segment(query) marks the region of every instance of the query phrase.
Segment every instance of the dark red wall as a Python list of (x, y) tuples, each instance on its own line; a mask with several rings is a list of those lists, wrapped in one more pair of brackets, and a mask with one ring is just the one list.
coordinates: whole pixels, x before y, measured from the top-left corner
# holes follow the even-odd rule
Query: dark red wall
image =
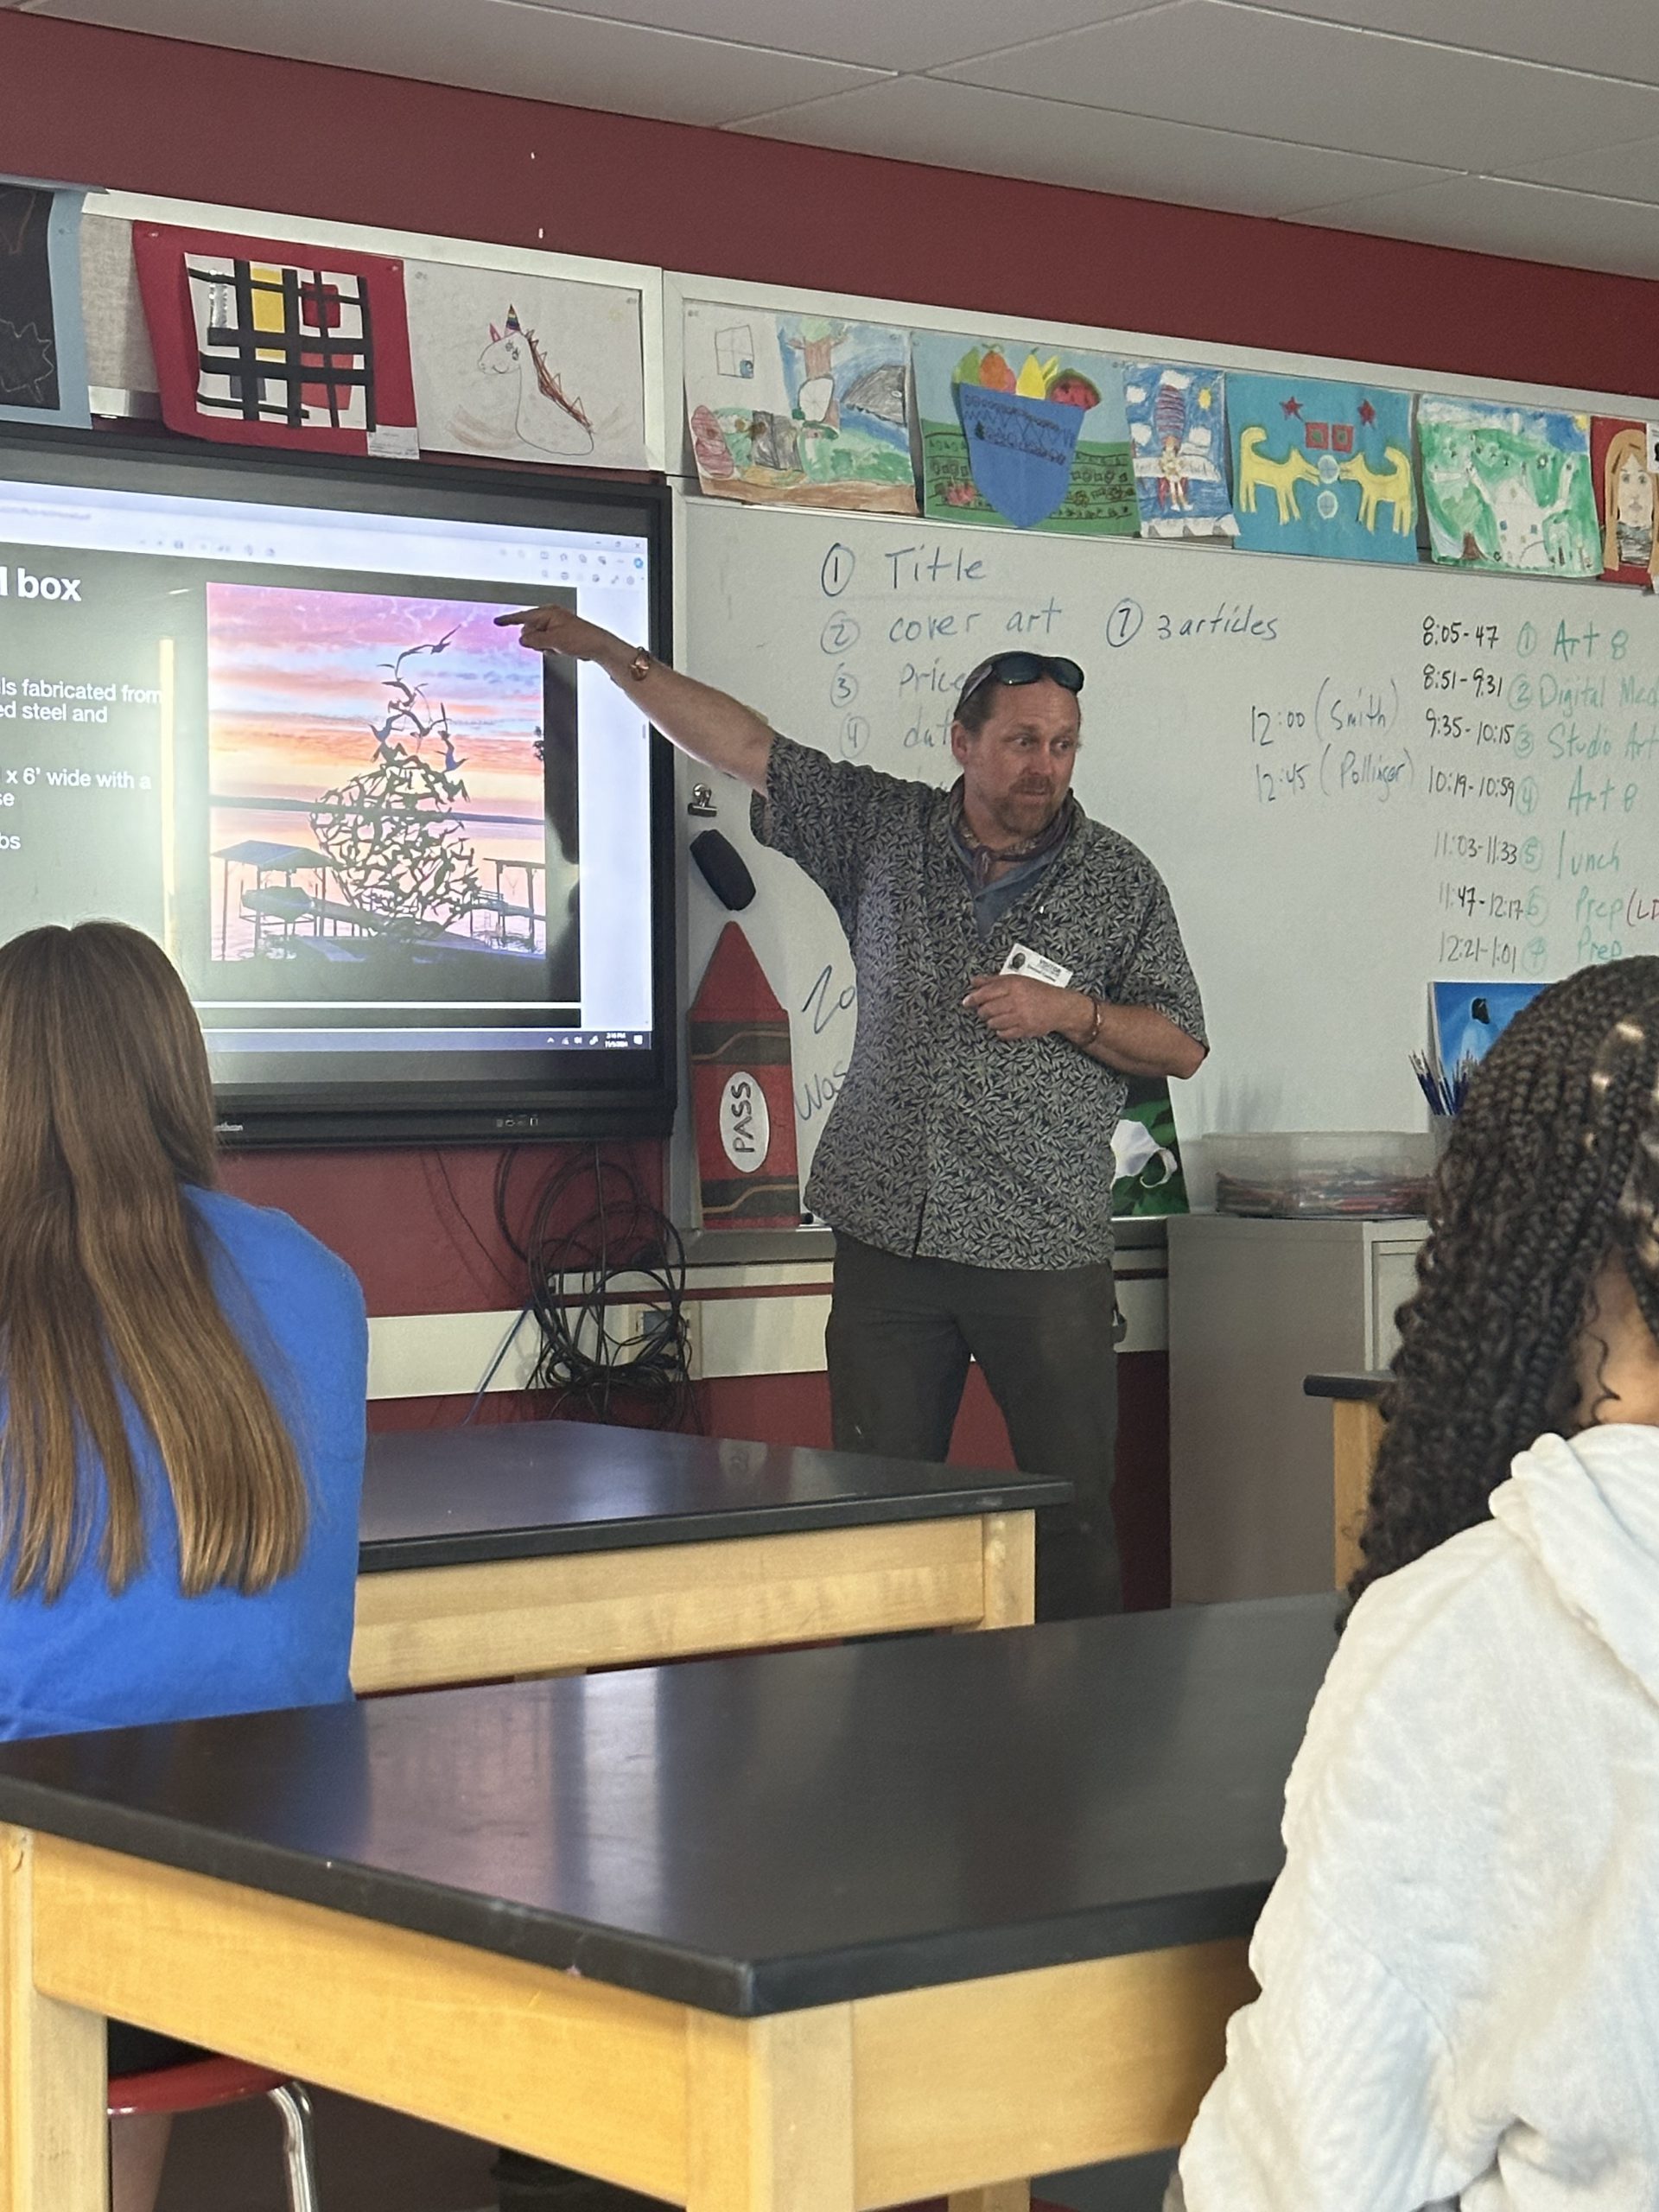
[[(283, 1208), (347, 1261), (363, 1283), (369, 1312), (379, 1315), (475, 1312), (517, 1306), (524, 1298), (524, 1272), (495, 1224), (495, 1181), (500, 1154), (492, 1147), (232, 1154), (225, 1165), (226, 1186), (251, 1203)], [(540, 1185), (568, 1158), (570, 1147), (521, 1147), (505, 1194), (508, 1223), (522, 1243)], [(662, 1161), (658, 1147), (607, 1147), (605, 1158), (630, 1166), (648, 1201), (662, 1202)], [(587, 1216), (591, 1180), (582, 1178), (548, 1222), (554, 1235)]]
[(0, 16), (0, 160), (8, 169), (211, 200), (658, 264), (671, 268), (1458, 372), (1659, 394), (1659, 287), (1643, 282), (833, 152), (142, 37), (7, 11)]

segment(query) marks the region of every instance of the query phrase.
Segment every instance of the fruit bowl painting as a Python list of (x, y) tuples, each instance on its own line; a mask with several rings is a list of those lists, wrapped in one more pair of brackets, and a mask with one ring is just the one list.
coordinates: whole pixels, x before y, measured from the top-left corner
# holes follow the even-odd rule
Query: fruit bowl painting
[(1138, 512), (1119, 364), (1105, 357), (991, 341), (968, 345), (947, 334), (916, 333), (912, 339), (922, 434), (925, 506), (930, 516), (1086, 534), (1135, 534)]
[(958, 382), (955, 393), (957, 412), (968, 443), (969, 462), (976, 485), (987, 500), (1016, 526), (1025, 528), (1046, 519), (1060, 508), (1069, 491), (1084, 416), (1077, 406)]

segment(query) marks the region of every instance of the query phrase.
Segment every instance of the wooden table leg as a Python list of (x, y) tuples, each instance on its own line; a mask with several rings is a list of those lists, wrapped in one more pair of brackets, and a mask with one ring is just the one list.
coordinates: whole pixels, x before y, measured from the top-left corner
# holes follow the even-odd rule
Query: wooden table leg
[(687, 2212), (852, 2212), (855, 2202), (855, 2120), (851, 2007), (836, 2005), (750, 2020), (692, 2013), (687, 2022)]
[(982, 1520), (984, 1567), (985, 1599), (983, 1618), (976, 1626), (986, 1630), (1032, 1624), (1035, 1618), (1035, 1514), (1027, 1511), (987, 1515)]
[(947, 2200), (949, 2212), (1029, 2212), (1030, 2193), (1028, 2182), (1012, 2181), (968, 2190), (951, 2192)]
[(1333, 1456), (1334, 1584), (1338, 1589), (1344, 1588), (1361, 1562), (1359, 1539), (1367, 1510), (1372, 1473), (1384, 1426), (1379, 1407), (1372, 1400), (1338, 1399), (1332, 1404)]
[(26, 1831), (0, 1827), (0, 1996), (3, 2000), (3, 2047), (0, 2064), (0, 2212), (107, 2212), (106, 2026), (103, 2017), (40, 1995), (33, 1976), (33, 1836)]

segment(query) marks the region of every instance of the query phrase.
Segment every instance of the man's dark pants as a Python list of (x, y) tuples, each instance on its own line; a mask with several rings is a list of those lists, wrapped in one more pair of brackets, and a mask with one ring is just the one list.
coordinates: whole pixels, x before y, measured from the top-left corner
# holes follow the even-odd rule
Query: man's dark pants
[(1037, 1611), (1039, 1619), (1078, 1618), (1121, 1609), (1121, 1577), (1111, 1506), (1116, 1423), (1116, 1306), (1110, 1263), (1048, 1271), (1005, 1270), (889, 1254), (837, 1233), (832, 1308), (826, 1335), (836, 1448), (944, 1462), (971, 1360), (977, 1361), (1007, 1424), (1017, 1465), (1026, 1472), (1062, 1476), (1075, 1484), (1075, 1503), (1038, 1513)]

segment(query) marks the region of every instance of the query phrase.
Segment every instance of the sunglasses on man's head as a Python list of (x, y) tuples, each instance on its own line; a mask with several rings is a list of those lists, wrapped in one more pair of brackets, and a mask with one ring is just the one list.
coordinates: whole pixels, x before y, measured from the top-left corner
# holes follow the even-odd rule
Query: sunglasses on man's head
[(1084, 675), (1079, 664), (1068, 658), (1042, 655), (1023, 651), (1010, 651), (993, 657), (978, 664), (967, 677), (958, 700), (957, 712), (987, 683), (993, 681), (1012, 686), (1030, 685), (1048, 677), (1075, 696), (1084, 689)]

